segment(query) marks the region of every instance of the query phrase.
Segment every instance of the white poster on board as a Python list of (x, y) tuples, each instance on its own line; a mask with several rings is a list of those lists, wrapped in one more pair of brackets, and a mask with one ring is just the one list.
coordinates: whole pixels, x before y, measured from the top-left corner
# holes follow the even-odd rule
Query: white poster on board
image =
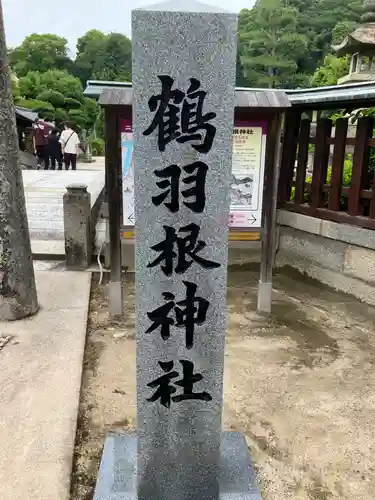
[(123, 226), (134, 226), (134, 174), (133, 151), (133, 137), (131, 120), (121, 120), (121, 140), (122, 162), (122, 179), (123, 201)]
[(232, 181), (230, 220), (230, 226), (237, 228), (261, 228), (262, 211), (264, 171), (266, 139), (266, 123), (255, 123), (249, 122), (242, 124), (236, 124), (233, 135)]
[[(230, 215), (229, 227), (239, 229), (260, 229), (262, 221), (262, 209), (267, 126), (266, 122), (242, 122), (236, 124), (233, 134), (232, 184)], [(123, 227), (134, 227), (134, 175), (133, 152), (133, 137), (131, 120), (123, 119), (121, 123), (122, 175), (123, 197)]]

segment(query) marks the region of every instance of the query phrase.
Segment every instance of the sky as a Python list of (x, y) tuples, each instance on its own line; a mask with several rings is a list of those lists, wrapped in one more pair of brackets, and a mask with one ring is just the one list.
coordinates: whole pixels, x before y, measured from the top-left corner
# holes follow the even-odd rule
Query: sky
[[(131, 10), (159, 2), (152, 0), (68, 0), (61, 1), (45, 0), (2, 0), (6, 35), (8, 47), (14, 47), (20, 44), (25, 37), (33, 33), (53, 33), (68, 39), (69, 48), (74, 52), (77, 39), (91, 29), (98, 29), (106, 33), (111, 32), (119, 32), (131, 36)], [(231, 12), (238, 12), (244, 8), (251, 8), (255, 0), (204, 0), (205, 3), (226, 9), (230, 8)]]

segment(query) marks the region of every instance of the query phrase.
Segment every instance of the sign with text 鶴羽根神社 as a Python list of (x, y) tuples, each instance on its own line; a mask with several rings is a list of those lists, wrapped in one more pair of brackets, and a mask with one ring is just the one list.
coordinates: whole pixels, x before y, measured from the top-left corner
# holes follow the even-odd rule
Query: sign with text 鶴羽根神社
[[(232, 182), (229, 227), (239, 229), (256, 229), (261, 227), (262, 219), (263, 188), (266, 142), (267, 122), (236, 122), (233, 133)], [(130, 120), (121, 120), (122, 171), (123, 197), (123, 226), (128, 227), (134, 226), (134, 177), (132, 124)]]
[[(117, 157), (119, 152), (117, 130), (121, 130), (124, 230), (129, 232), (134, 219), (135, 247), (136, 359), (137, 395), (137, 433), (112, 433), (106, 439), (94, 496), (98, 500), (261, 500), (246, 440), (240, 432), (222, 431), (224, 354), (227, 314), (228, 241), (231, 197), (239, 219), (241, 213), (256, 212), (261, 204), (261, 184), (265, 126), (261, 123), (247, 122), (233, 128), (237, 48), (237, 15), (197, 1), (170, 0), (166, 3), (132, 11), (132, 122), (120, 119), (131, 113), (118, 95), (108, 94), (116, 107), (106, 111), (108, 153), (106, 178), (115, 198), (118, 193)], [(116, 284), (121, 285), (121, 253), (117, 231), (119, 211), (118, 200), (113, 199), (110, 229)], [(116, 296), (114, 286), (109, 291), (111, 302), (121, 301), (121, 286)], [(230, 233), (241, 239), (241, 230)]]
[(237, 15), (208, 11), (204, 9), (194, 12), (138, 10), (133, 12), (133, 112), (136, 257), (137, 346), (138, 500), (182, 500), (189, 498), (217, 500), (220, 455), (224, 344), (226, 325), (226, 284), (228, 235), (235, 80)]

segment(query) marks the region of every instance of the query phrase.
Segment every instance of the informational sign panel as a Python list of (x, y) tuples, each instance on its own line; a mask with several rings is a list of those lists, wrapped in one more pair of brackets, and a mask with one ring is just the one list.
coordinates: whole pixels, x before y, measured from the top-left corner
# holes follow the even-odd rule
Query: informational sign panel
[[(261, 228), (265, 156), (267, 126), (267, 122), (237, 122), (233, 134), (232, 183), (230, 218), (229, 224), (230, 228), (237, 229), (252, 230)], [(134, 177), (132, 121), (123, 119), (121, 124), (122, 168), (123, 200), (123, 227), (134, 227)]]
[(122, 161), (122, 178), (123, 200), (123, 226), (134, 226), (134, 174), (133, 151), (133, 137), (131, 120), (126, 120), (122, 120), (120, 125), (121, 129), (121, 139)]
[(232, 179), (231, 205), (230, 212), (230, 227), (243, 229), (248, 228), (261, 228), (264, 172), (265, 158), (267, 123), (258, 123), (246, 122), (244, 123), (237, 123), (234, 129), (233, 138)]

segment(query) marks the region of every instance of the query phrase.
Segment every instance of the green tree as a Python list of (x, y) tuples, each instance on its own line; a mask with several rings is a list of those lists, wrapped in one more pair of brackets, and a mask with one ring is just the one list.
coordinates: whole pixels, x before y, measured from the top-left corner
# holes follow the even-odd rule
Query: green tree
[(19, 79), (19, 86), (22, 95), (27, 98), (36, 98), (37, 95), (45, 91), (54, 91), (62, 94), (65, 98), (69, 97), (77, 100), (81, 102), (83, 101), (83, 88), (80, 80), (67, 72), (62, 70), (50, 70), (43, 73), (36, 71), (31, 71), (25, 76)]
[[(306, 35), (308, 39), (309, 51), (309, 62), (313, 64), (315, 68), (310, 65), (310, 69), (314, 69), (322, 64), (325, 56), (331, 52), (331, 46), (334, 40), (336, 44), (337, 37), (341, 35), (337, 30), (335, 34), (335, 27), (345, 22), (350, 26), (354, 28), (356, 23), (360, 20), (360, 16), (362, 11), (362, 0), (308, 0), (285, 0), (285, 3), (296, 8), (299, 11), (297, 28), (298, 32)], [(347, 31), (344, 36), (349, 33)]]
[(353, 21), (340, 21), (340, 22), (336, 24), (332, 31), (332, 43), (335, 44), (340, 44), (345, 38), (348, 35), (354, 31), (357, 25), (357, 23)]
[(100, 79), (115, 80), (131, 80), (132, 50), (131, 41), (124, 35), (116, 33), (112, 33), (106, 38), (105, 49), (105, 55), (102, 67), (100, 71), (93, 76), (95, 76)]
[(77, 55), (75, 61), (75, 75), (79, 78), (84, 86), (88, 79), (93, 79), (98, 70), (102, 66), (102, 62), (104, 58), (105, 50), (105, 43), (107, 36), (99, 30), (90, 30), (85, 35), (78, 39), (77, 44)]
[(311, 79), (311, 85), (318, 87), (322, 86), (337, 85), (338, 79), (349, 73), (349, 56), (339, 58), (331, 54), (325, 57), (323, 65), (316, 70)]
[(75, 73), (80, 79), (85, 86), (86, 81), (90, 79), (122, 81), (131, 79), (131, 42), (126, 36), (116, 33), (112, 33), (107, 35), (97, 30), (91, 30), (78, 40), (77, 45), (77, 56), (75, 62)]
[(297, 33), (298, 11), (292, 7), (285, 7), (282, 0), (258, 0), (253, 10), (242, 10), (240, 17), (239, 29), (240, 51), (240, 58), (244, 74), (247, 79), (254, 86), (274, 88), (295, 86), (299, 79), (298, 70), (298, 60), (303, 58), (307, 51), (308, 42), (306, 37)]
[[(355, 28), (363, 13), (362, 0), (257, 0), (252, 9), (241, 11), (239, 19), (239, 41), (238, 45), (239, 59), (237, 66), (237, 81), (244, 85), (264, 87), (301, 87), (309, 85), (312, 76), (319, 67), (324, 66), (324, 58), (332, 53), (332, 44), (338, 44)], [(366, 18), (375, 19), (375, 5), (374, 0), (368, 0), (368, 4), (374, 5), (371, 9), (367, 4)]]
[(40, 116), (51, 121), (54, 120), (58, 124), (69, 119), (73, 124), (82, 129), (91, 129), (93, 128), (99, 114), (99, 107), (96, 102), (83, 96), (83, 88), (79, 79), (70, 74), (66, 71), (56, 70), (50, 70), (43, 73), (35, 72), (29, 72), (26, 76), (19, 79), (19, 87), (20, 93), (24, 100), (22, 100), (23, 104), (40, 113)]
[(72, 63), (68, 56), (67, 40), (54, 34), (32, 34), (24, 39), (21, 45), (9, 51), (9, 61), (12, 69), (18, 77), (25, 77), (29, 71), (35, 71), (44, 72), (52, 68), (61, 69), (71, 69)]
[(15, 74), (11, 72), (10, 74), (11, 80), (11, 84), (13, 101), (16, 102), (20, 97), (21, 96), (19, 88), (19, 81)]
[(59, 92), (52, 90), (44, 90), (36, 96), (37, 100), (51, 103), (52, 106), (56, 108), (64, 107), (66, 101), (64, 95)]

